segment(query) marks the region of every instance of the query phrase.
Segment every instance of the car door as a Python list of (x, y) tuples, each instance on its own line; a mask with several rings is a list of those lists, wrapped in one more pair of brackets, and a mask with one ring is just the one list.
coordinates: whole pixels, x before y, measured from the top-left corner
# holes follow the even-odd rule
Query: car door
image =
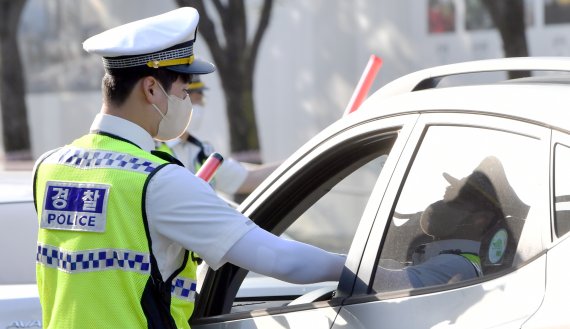
[(315, 245), (330, 251), (348, 254), (346, 266), (339, 281), (308, 285), (294, 285), (255, 275), (247, 275), (246, 271), (229, 264), (214, 272), (210, 270), (205, 277), (196, 306), (195, 315), (191, 322), (193, 328), (306, 328), (308, 323), (313, 328), (330, 328), (338, 312), (344, 297), (350, 295), (367, 238), (375, 215), (394, 167), (418, 116), (414, 114), (405, 116), (362, 122), (356, 120), (349, 124), (320, 135), (285, 162), (278, 172), (273, 175), (274, 181), (266, 183), (243, 203), (241, 210), (262, 227), (276, 234), (283, 234), (290, 238)]
[(533, 328), (565, 328), (570, 327), (570, 318), (567, 313), (567, 301), (570, 294), (570, 286), (568, 282), (570, 271), (567, 265), (568, 254), (570, 253), (570, 170), (570, 136), (565, 132), (555, 131), (552, 138), (553, 170), (553, 176), (552, 207), (553, 211), (552, 222), (552, 238), (547, 252), (546, 289), (544, 301), (539, 309), (522, 328), (528, 329)]
[[(361, 279), (355, 287), (353, 295), (346, 299), (332, 328), (466, 328), (519, 328), (537, 310), (543, 299), (544, 293), (546, 259), (544, 241), (548, 241), (549, 233), (543, 229), (549, 217), (549, 155), (550, 129), (510, 119), (471, 114), (433, 114), (421, 115), (397, 166), (376, 217), (358, 274)], [(434, 283), (421, 286), (412, 283), (409, 267), (416, 265), (416, 256), (422, 254), (432, 242), (451, 241), (453, 233), (439, 239), (434, 233), (426, 234), (426, 214), (429, 206), (442, 199), (449, 193), (448, 180), (463, 180), (476, 172), (485, 173), (496, 193), (492, 198), (503, 211), (504, 227), (478, 242), (479, 255), (483, 273), (480, 277), (462, 280), (459, 276), (445, 283)], [(451, 221), (442, 223), (443, 229), (455, 224)], [(421, 277), (428, 283), (431, 279), (429, 275)], [(485, 167), (490, 158), (494, 165)]]

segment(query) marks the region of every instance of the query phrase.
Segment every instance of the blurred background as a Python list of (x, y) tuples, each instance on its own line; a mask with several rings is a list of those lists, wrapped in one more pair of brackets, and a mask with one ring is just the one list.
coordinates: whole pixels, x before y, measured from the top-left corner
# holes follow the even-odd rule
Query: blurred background
[(217, 72), (201, 77), (206, 85), (206, 114), (197, 136), (215, 146), (222, 154), (253, 162), (269, 162), (283, 160), (321, 130), (341, 117), (371, 55), (382, 57), (383, 64), (371, 89), (371, 93), (393, 79), (423, 68), (471, 60), (511, 56), (570, 56), (570, 0), (323, 0), (219, 0), (207, 1), (185, 0), (154, 1), (148, 0), (0, 0), (0, 109), (2, 113), (0, 131), (0, 169), (31, 169), (34, 160), (46, 151), (62, 145), (88, 132), (92, 120), (101, 108), (100, 86), (103, 70), (100, 58), (83, 52), (82, 42), (90, 36), (121, 24), (159, 14), (185, 5), (196, 7), (201, 13), (198, 39), (194, 48), (197, 55), (216, 63)]

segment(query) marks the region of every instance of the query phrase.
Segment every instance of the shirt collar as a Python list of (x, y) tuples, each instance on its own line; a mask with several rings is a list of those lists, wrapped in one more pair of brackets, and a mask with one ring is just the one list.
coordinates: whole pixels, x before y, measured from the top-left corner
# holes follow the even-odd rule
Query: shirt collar
[(99, 131), (109, 133), (125, 139), (135, 144), (144, 150), (149, 152), (155, 149), (155, 145), (154, 140), (146, 130), (134, 123), (125, 119), (112, 115), (99, 113), (96, 116), (90, 128), (91, 131)]

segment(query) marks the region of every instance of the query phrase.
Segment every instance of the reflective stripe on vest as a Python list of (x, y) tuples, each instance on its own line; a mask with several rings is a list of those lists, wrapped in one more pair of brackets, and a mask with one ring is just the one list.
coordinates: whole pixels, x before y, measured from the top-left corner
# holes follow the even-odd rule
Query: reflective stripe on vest
[(173, 280), (171, 288), (172, 295), (178, 298), (189, 301), (194, 301), (196, 292), (197, 282), (195, 279), (178, 276)]
[[(156, 300), (156, 295), (149, 294), (149, 288), (152, 284), (151, 274), (158, 270), (152, 264), (144, 204), (147, 179), (167, 162), (127, 142), (104, 135), (89, 134), (53, 153), (37, 167), (35, 197), (40, 227), (38, 235), (37, 264), (36, 268), (44, 326), (48, 328), (82, 328), (97, 327), (134, 328), (145, 327), (156, 319), (147, 318), (150, 303), (144, 301)], [(177, 272), (190, 280), (175, 281), (164, 280), (171, 292), (170, 313), (178, 328), (189, 328), (188, 321), (194, 307), (196, 264), (188, 260)], [(85, 220), (77, 220), (84, 214), (92, 214), (100, 227), (96, 230)], [(104, 186), (97, 195), (94, 187)], [(49, 218), (44, 213), (52, 213)], [(164, 323), (164, 318), (156, 321)]]
[[(143, 173), (147, 174), (153, 172), (161, 163), (155, 163), (146, 159), (129, 154), (107, 150), (92, 150), (69, 146), (59, 150), (42, 162), (42, 164), (59, 164), (80, 169), (99, 169), (103, 168), (110, 169), (117, 169)], [(161, 161), (159, 158), (155, 158)]]
[(58, 269), (65, 272), (72, 273), (92, 271), (115, 270), (131, 271), (150, 275), (150, 254), (137, 252), (132, 250), (110, 249), (101, 249), (87, 250), (72, 252), (64, 250), (54, 246), (38, 244), (36, 261), (46, 266)]

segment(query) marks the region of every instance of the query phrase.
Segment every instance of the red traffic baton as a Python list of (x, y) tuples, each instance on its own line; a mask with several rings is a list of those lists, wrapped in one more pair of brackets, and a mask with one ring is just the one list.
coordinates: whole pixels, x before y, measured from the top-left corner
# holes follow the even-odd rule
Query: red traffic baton
[(218, 168), (219, 168), (223, 161), (223, 157), (220, 153), (214, 152), (208, 157), (204, 163), (196, 173), (196, 176), (202, 178), (205, 182), (210, 182)]
[(344, 116), (357, 110), (358, 108), (365, 99), (372, 84), (379, 70), (382, 65), (382, 59), (375, 55), (371, 55), (367, 65), (359, 81), (357, 86), (354, 91), (349, 103), (345, 110), (343, 116)]

